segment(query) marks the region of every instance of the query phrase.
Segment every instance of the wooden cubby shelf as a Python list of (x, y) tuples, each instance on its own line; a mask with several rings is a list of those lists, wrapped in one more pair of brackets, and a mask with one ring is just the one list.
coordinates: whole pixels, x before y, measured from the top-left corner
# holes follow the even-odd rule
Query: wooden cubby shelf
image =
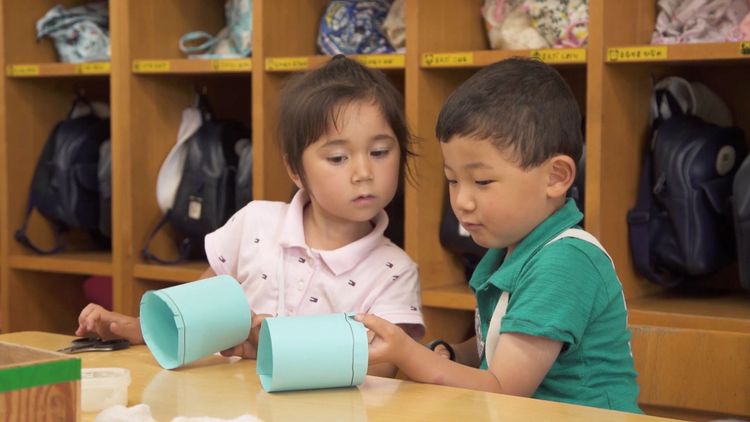
[[(224, 0), (109, 0), (111, 61), (74, 64), (57, 63), (58, 55), (50, 39), (36, 40), (34, 23), (57, 3), (67, 8), (84, 4), (86, 0), (0, 0), (0, 66), (7, 73), (0, 80), (0, 325), (1, 331), (36, 330), (70, 333), (85, 302), (82, 286), (89, 275), (111, 276), (113, 309), (137, 315), (143, 292), (197, 279), (207, 267), (207, 262), (193, 261), (169, 267), (143, 260), (141, 249), (163, 214), (156, 201), (156, 182), (160, 167), (174, 145), (185, 108), (195, 103), (196, 92), (205, 93), (217, 118), (238, 120), (253, 130), (253, 199), (289, 201), (293, 188), (276, 145), (280, 92), (294, 74), (318, 67), (331, 59), (316, 46), (320, 20), (331, 0), (253, 0), (252, 57), (240, 59), (190, 60), (179, 49), (180, 37), (197, 29), (216, 35), (225, 25)], [(584, 48), (492, 51), (480, 12), (485, 0), (405, 0), (406, 49), (403, 54), (350, 55), (371, 68), (382, 69), (403, 95), (408, 124), (416, 139), (412, 161), (416, 184), (405, 184), (404, 203), (389, 209), (392, 231), (419, 268), (427, 340), (439, 338), (458, 343), (473, 334), (475, 301), (461, 260), (440, 244), (439, 229), (446, 198), (443, 163), (434, 125), (447, 96), (481, 68), (512, 56), (535, 57), (554, 66), (570, 86), (584, 118), (586, 145), (585, 228), (599, 239), (614, 260), (629, 310), (633, 354), (641, 388), (640, 402), (649, 412), (680, 418), (750, 416), (750, 352), (750, 294), (741, 288), (736, 268), (730, 268), (701, 284), (712, 287), (691, 295), (652, 284), (635, 271), (628, 241), (627, 211), (635, 205), (641, 162), (649, 131), (649, 105), (654, 80), (673, 75), (705, 84), (726, 102), (735, 123), (750, 137), (750, 42), (650, 46), (659, 0), (588, 0), (588, 42)], [(70, 233), (68, 252), (50, 256), (36, 256), (13, 239), (13, 232), (22, 225), (35, 165), (52, 128), (67, 115), (75, 95), (83, 91), (90, 100), (110, 104), (111, 117), (113, 210), (111, 252), (90, 252), (88, 237)], [(160, 257), (175, 257), (182, 237), (168, 226), (152, 239), (151, 252)], [(43, 245), (54, 244), (54, 229), (36, 212), (28, 224), (31, 237)]]
[(45, 63), (34, 63), (12, 64), (6, 65), (6, 76), (16, 78), (51, 77), (65, 77), (88, 76), (106, 76), (110, 74), (111, 68), (110, 62), (94, 62), (75, 64), (51, 62)]
[(702, 62), (750, 60), (750, 42), (727, 42), (723, 43), (686, 44), (664, 45), (628, 45), (607, 47), (605, 59), (607, 63), (661, 63)]
[(137, 278), (159, 281), (178, 283), (194, 281), (198, 279), (208, 266), (206, 262), (191, 262), (185, 264), (170, 266), (151, 264), (135, 264), (133, 274)]
[(476, 307), (476, 301), (473, 294), (467, 284), (452, 284), (446, 286), (423, 289), (422, 294), (422, 301), (423, 306), (460, 310), (473, 311)]
[(422, 53), (420, 57), (420, 67), (425, 68), (447, 68), (482, 67), (498, 61), (512, 57), (536, 57), (548, 64), (557, 65), (585, 65), (587, 60), (587, 48), (562, 48), (560, 49), (516, 50), (487, 50), (444, 52), (436, 52)]
[(252, 70), (252, 58), (242, 58), (240, 59), (213, 59), (201, 60), (193, 59), (133, 60), (132, 65), (132, 72), (136, 74), (220, 74), (224, 73), (241, 74), (245, 73), (250, 74)]
[(61, 253), (57, 255), (43, 256), (30, 255), (26, 254), (22, 255), (11, 255), (8, 259), (8, 265), (12, 269), (47, 272), (52, 273), (71, 274), (90, 275), (92, 274), (113, 276), (112, 255), (107, 252), (79, 252), (77, 253)]
[[(331, 56), (323, 55), (312, 55), (310, 56), (292, 56), (266, 57), (264, 67), (265, 71), (271, 73), (300, 72), (319, 67), (330, 60)], [(384, 70), (405, 69), (405, 56), (402, 54), (393, 54), (373, 54), (349, 55), (349, 57), (360, 62), (369, 67)]]

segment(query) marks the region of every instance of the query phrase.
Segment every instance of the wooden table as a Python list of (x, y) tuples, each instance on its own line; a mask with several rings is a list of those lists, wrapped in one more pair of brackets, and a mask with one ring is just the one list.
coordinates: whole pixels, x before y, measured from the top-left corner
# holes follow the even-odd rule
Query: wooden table
[[(81, 353), (82, 367), (124, 367), (130, 369), (132, 381), (129, 387), (128, 406), (146, 402), (157, 421), (168, 421), (175, 416), (210, 416), (229, 419), (247, 413), (254, 415), (265, 421), (380, 421), (406, 420), (421, 421), (451, 420), (456, 421), (528, 421), (532, 420), (567, 421), (656, 421), (665, 419), (525, 398), (369, 376), (359, 388), (349, 388), (279, 393), (267, 393), (261, 388), (253, 360), (226, 359), (219, 356), (210, 356), (181, 369), (171, 371), (160, 368), (145, 346), (134, 346), (124, 351)], [(55, 350), (67, 346), (73, 337), (39, 332), (19, 332), (0, 335), (0, 341), (22, 344), (49, 350)], [(95, 414), (83, 413), (82, 421), (94, 421)]]

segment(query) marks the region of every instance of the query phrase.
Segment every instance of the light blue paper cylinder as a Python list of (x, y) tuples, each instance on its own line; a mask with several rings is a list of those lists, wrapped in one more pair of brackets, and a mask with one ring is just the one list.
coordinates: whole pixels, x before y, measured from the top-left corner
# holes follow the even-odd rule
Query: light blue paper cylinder
[(277, 317), (264, 319), (261, 327), (256, 368), (263, 388), (269, 392), (355, 386), (362, 383), (367, 372), (368, 364), (368, 341), (364, 325), (353, 318), (354, 314), (339, 314), (292, 317)]
[(166, 369), (173, 369), (187, 364), (201, 358), (242, 343), (249, 335), (251, 324), (251, 311), (244, 292), (237, 281), (230, 276), (222, 275), (207, 279), (145, 293), (142, 298), (140, 308), (140, 323), (143, 336), (147, 346), (159, 364)]

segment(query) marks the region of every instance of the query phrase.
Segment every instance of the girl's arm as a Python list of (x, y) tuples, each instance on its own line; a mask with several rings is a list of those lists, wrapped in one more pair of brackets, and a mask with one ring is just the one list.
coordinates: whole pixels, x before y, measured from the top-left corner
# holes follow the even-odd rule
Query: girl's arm
[[(481, 364), (477, 351), (476, 336), (473, 336), (461, 343), (451, 344), (451, 346), (455, 354), (455, 359), (457, 363), (476, 368)], [(450, 353), (444, 345), (439, 345), (435, 348), (435, 352), (445, 358), (449, 357)]]
[(508, 333), (501, 335), (489, 370), (480, 370), (448, 360), (424, 347), (411, 339), (393, 324), (372, 315), (358, 316), (366, 326), (382, 338), (382, 342), (372, 345), (370, 349), (370, 363), (377, 363), (385, 361), (392, 362), (410, 378), (416, 381), (521, 396), (531, 396), (537, 388), (553, 364), (561, 349), (563, 343), (541, 337), (535, 337), (522, 334)]

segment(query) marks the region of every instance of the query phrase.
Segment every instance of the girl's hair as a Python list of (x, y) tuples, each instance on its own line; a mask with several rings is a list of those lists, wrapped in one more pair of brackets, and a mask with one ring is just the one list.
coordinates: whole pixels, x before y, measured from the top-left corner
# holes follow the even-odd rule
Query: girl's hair
[(402, 95), (381, 71), (370, 69), (354, 60), (338, 54), (322, 67), (298, 76), (289, 83), (282, 92), (279, 121), (279, 134), (278, 141), (280, 149), (292, 171), (298, 175), (305, 185), (305, 175), (302, 163), (302, 155), (304, 150), (323, 135), (331, 125), (335, 126), (340, 113), (349, 104), (361, 101), (369, 101), (378, 106), (395, 135), (399, 145), (400, 155), (400, 181), (407, 171), (410, 177), (411, 173), (407, 163), (407, 157), (414, 154), (411, 149), (412, 137), (408, 129), (404, 113)]

